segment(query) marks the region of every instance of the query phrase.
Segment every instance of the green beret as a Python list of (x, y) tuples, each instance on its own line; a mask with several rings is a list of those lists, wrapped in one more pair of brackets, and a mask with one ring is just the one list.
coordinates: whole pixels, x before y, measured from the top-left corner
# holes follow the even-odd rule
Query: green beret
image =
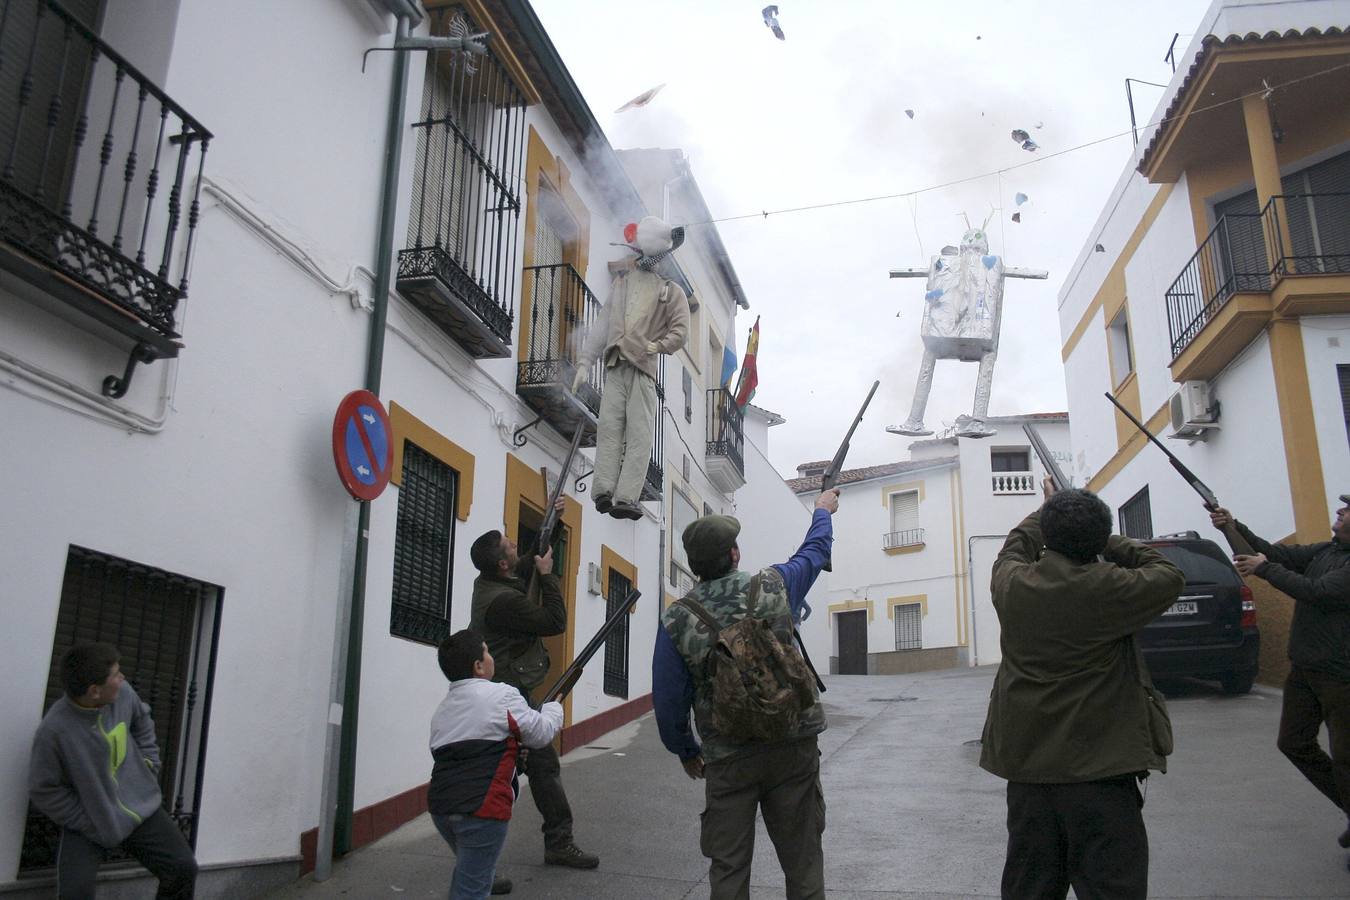
[(695, 520), (684, 529), (682, 539), (686, 554), (691, 562), (713, 561), (724, 557), (733, 546), (741, 528), (739, 521), (733, 517), (722, 515), (707, 515)]

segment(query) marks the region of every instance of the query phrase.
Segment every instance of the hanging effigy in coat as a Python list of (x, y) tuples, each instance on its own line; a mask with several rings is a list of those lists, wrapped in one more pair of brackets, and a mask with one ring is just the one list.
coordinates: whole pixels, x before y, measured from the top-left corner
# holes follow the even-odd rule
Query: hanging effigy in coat
[(978, 438), (992, 436), (996, 431), (985, 422), (991, 393), (993, 369), (997, 356), (1005, 278), (1047, 279), (1048, 271), (1006, 267), (1001, 257), (989, 254), (985, 222), (980, 229), (971, 228), (967, 219), (967, 229), (959, 246), (945, 246), (926, 268), (891, 269), (891, 278), (927, 277), (921, 336), (925, 348), (917, 380), (911, 413), (903, 425), (887, 427), (889, 432), (915, 436), (932, 435), (932, 430), (925, 427), (923, 420), (937, 359), (951, 359), (980, 362), (972, 414), (956, 418), (956, 436)]
[(617, 269), (611, 284), (610, 295), (584, 339), (578, 356), (572, 390), (579, 390), (595, 360), (603, 359), (605, 379), (599, 412), (593, 496), (597, 510), (618, 518), (641, 519), (640, 495), (646, 476), (657, 409), (656, 382), (661, 354), (673, 354), (686, 345), (690, 315), (688, 297), (681, 286), (661, 273), (662, 263), (684, 241), (684, 227), (672, 227), (657, 217), (649, 216), (625, 228), (623, 245), (638, 255)]

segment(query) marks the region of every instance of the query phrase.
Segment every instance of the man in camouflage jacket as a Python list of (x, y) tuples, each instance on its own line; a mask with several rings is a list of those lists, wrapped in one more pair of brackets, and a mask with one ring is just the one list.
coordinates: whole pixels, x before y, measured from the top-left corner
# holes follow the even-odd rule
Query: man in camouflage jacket
[[(689, 777), (706, 779), (706, 809), (702, 816), (701, 850), (710, 860), (711, 900), (748, 898), (756, 814), (759, 810), (784, 870), (788, 900), (824, 900), (822, 836), (825, 825), (825, 805), (820, 781), (817, 736), (827, 726), (819, 699), (801, 716), (796, 732), (780, 742), (743, 744), (719, 733), (713, 723), (710, 683), (703, 662), (716, 637), (685, 606), (676, 604), (664, 611), (653, 657), (653, 702), (660, 735), (667, 749), (678, 755)], [(806, 538), (790, 560), (759, 572), (760, 592), (751, 613), (746, 607), (752, 574), (738, 570), (740, 522), (729, 516), (704, 516), (687, 527), (682, 537), (691, 568), (700, 580), (690, 595), (726, 627), (750, 615), (772, 622), (777, 638), (791, 648), (793, 627), (809, 610), (804, 599), (829, 556), (832, 539), (832, 516), (838, 507), (838, 493), (831, 489), (818, 498)], [(690, 729), (691, 708), (701, 744)]]

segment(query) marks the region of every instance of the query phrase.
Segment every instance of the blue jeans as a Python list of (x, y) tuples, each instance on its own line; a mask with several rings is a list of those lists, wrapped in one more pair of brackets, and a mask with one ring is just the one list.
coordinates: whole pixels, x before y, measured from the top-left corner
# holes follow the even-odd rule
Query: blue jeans
[(432, 819), (437, 829), (456, 855), (456, 863), (451, 882), (449, 896), (450, 900), (482, 900), (489, 897), (497, 860), (503, 848), (509, 822), (460, 814), (439, 815), (432, 813)]

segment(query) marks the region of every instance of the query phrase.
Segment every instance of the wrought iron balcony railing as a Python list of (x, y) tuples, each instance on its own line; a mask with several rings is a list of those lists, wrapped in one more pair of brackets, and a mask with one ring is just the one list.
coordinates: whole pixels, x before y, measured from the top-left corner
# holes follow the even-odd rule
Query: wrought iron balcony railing
[[(522, 323), (522, 338), (526, 352), (518, 367), (518, 391), (540, 411), (545, 412), (538, 404), (541, 388), (550, 393), (568, 394), (575, 375), (582, 341), (599, 314), (601, 305), (582, 277), (569, 263), (524, 268), (525, 287), (531, 299), (528, 321)], [(593, 420), (598, 414), (604, 375), (603, 360), (597, 359), (590, 367), (587, 378), (574, 398), (551, 398), (569, 401), (569, 407), (579, 401)]]
[(1281, 277), (1350, 272), (1350, 192), (1275, 195), (1258, 214), (1227, 214), (1221, 218), (1165, 294), (1172, 355), (1177, 358), (1236, 292), (1269, 292)]
[(125, 377), (105, 379), (104, 393), (116, 397), (125, 393), (133, 363), (177, 355), (176, 310), (188, 291), (188, 272), (198, 220), (201, 176), (211, 133), (56, 0), (9, 0), (0, 14), (0, 44), (5, 50), (0, 79), (0, 265), (136, 342)]
[(996, 495), (1009, 495), (1034, 494), (1037, 490), (1037, 480), (1033, 472), (992, 472), (992, 492)]
[(895, 532), (891, 532), (883, 535), (883, 549), (889, 550), (924, 545), (925, 528), (915, 528)]
[[(407, 248), (399, 253), (397, 289), (476, 358), (509, 357), (518, 264), (518, 219), (521, 206), (516, 186), (523, 178), (525, 135), (525, 97), (490, 48), (486, 56), (463, 54), (428, 54), (422, 116), (413, 126), (417, 148), (412, 180), (414, 188)], [(469, 33), (481, 30), (469, 21)]]
[(707, 432), (706, 453), (707, 457), (724, 457), (731, 461), (739, 473), (744, 474), (744, 451), (743, 412), (731, 394), (724, 388), (720, 387), (706, 391), (706, 424)]

